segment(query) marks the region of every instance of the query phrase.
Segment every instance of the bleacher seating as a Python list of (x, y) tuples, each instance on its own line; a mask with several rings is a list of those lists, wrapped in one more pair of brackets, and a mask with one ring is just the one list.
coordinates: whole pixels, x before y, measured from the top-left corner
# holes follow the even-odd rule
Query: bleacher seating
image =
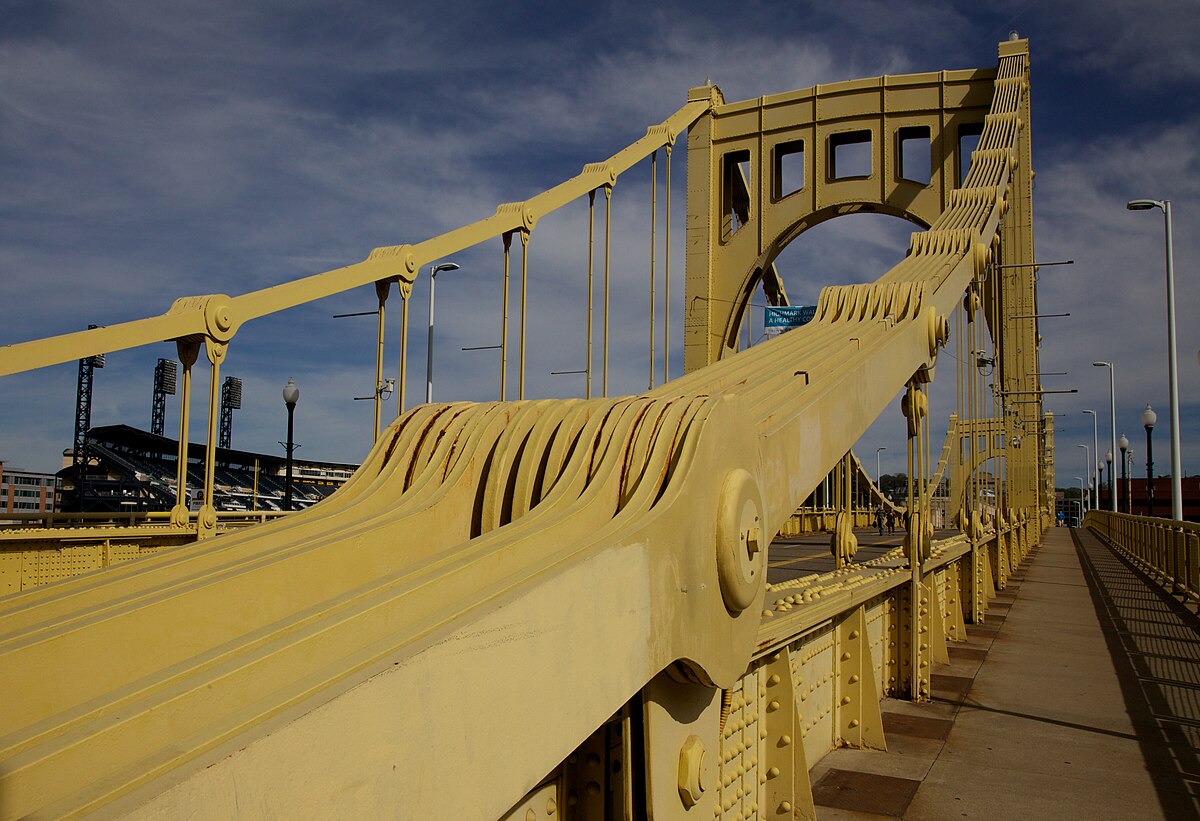
[[(177, 443), (173, 440), (123, 425), (93, 428), (89, 431), (85, 475), (81, 478), (73, 466), (60, 471), (60, 509), (64, 511), (88, 511), (169, 510), (176, 502)], [(219, 510), (281, 510), (285, 494), (284, 459), (279, 456), (218, 448), (214, 470), (214, 506)], [(331, 494), (357, 466), (351, 464), (294, 462), (305, 474), (327, 477), (319, 481), (293, 478), (294, 507), (307, 506)], [(195, 443), (189, 445), (187, 479), (189, 506), (196, 509), (203, 492), (205, 447)], [(255, 465), (258, 470), (255, 496)]]

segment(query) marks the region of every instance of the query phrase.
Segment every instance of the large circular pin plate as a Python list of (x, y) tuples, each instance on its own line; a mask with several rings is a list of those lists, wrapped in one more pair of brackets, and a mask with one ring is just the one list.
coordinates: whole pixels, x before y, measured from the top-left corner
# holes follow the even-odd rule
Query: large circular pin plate
[(737, 468), (727, 476), (722, 490), (717, 523), (717, 566), (721, 592), (727, 608), (734, 613), (741, 612), (753, 603), (765, 579), (765, 558), (767, 545), (762, 530), (763, 503), (757, 482), (747, 470)]

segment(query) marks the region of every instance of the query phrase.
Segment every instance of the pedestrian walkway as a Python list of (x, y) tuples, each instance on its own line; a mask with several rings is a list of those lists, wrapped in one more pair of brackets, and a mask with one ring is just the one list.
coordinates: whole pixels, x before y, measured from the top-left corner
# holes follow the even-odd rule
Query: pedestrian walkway
[(913, 819), (1010, 818), (1200, 819), (1200, 620), (1162, 587), (1087, 531), (1053, 527), (992, 605), (984, 624), (968, 626), (968, 641), (952, 646), (950, 665), (939, 665), (932, 678), (934, 701), (923, 705), (886, 699), (883, 706), (888, 753), (840, 749), (825, 757), (812, 771), (818, 819), (900, 817)]

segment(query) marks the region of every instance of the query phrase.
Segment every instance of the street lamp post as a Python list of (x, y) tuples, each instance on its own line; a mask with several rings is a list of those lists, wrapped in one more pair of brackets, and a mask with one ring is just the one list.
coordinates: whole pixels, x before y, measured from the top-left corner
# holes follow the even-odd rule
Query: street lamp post
[(295, 448), (293, 432), (294, 411), (299, 398), (300, 392), (293, 379), (289, 377), (288, 382), (282, 392), (288, 415), (286, 450), (285, 490), (284, 503), (284, 509), (288, 511), (292, 510), (292, 502), (293, 452)]
[(1146, 432), (1147, 454), (1146, 472), (1147, 482), (1147, 516), (1154, 516), (1154, 499), (1152, 433), (1157, 419), (1157, 415), (1148, 403), (1142, 414), (1141, 420)]
[[(1098, 431), (1098, 416), (1095, 410), (1091, 409), (1085, 409), (1081, 412), (1091, 415), (1093, 422), (1093, 439), (1092, 452), (1096, 455), (1097, 463), (1099, 462)], [(1094, 468), (1089, 464), (1089, 486), (1093, 487), (1098, 502), (1099, 496), (1099, 468), (1098, 463)]]
[(1104, 466), (1102, 461), (1098, 459), (1097, 461), (1098, 483), (1096, 489), (1096, 503), (1093, 509), (1099, 510), (1103, 508), (1103, 498), (1102, 489), (1106, 486), (1104, 482)]
[[(1090, 486), (1092, 478), (1090, 474), (1092, 473), (1091, 460), (1091, 452), (1088, 445), (1077, 445), (1075, 446), (1085, 450), (1085, 473), (1089, 474), (1089, 486)], [(1087, 507), (1085, 508), (1085, 512), (1092, 507), (1091, 500), (1087, 499)], [(1083, 497), (1081, 494), (1081, 502), (1083, 502)]]
[(428, 309), (428, 331), (426, 403), (432, 403), (433, 365), (434, 317), (435, 284), (437, 274), (442, 271), (458, 270), (460, 266), (453, 262), (446, 262), (431, 267)]
[(877, 472), (876, 477), (876, 486), (882, 497), (880, 462), (880, 452), (887, 449), (884, 445), (876, 449)]
[(1168, 371), (1169, 383), (1169, 404), (1172, 472), (1171, 477), (1172, 518), (1179, 522), (1183, 519), (1182, 502), (1182, 474), (1176, 348), (1174, 281), (1171, 205), (1169, 200), (1138, 199), (1127, 202), (1127, 208), (1134, 211), (1160, 208), (1164, 215), (1167, 292)]
[[(1111, 428), (1110, 433), (1111, 441), (1107, 461), (1111, 463), (1113, 454), (1117, 448), (1117, 443), (1115, 423), (1115, 365), (1110, 362), (1093, 362), (1093, 366), (1100, 367), (1107, 367), (1109, 371), (1110, 383), (1110, 418)], [(1113, 486), (1111, 466), (1109, 480), (1110, 486), (1110, 508), (1112, 512), (1117, 512), (1118, 506)]]
[[(1081, 494), (1080, 498), (1081, 508), (1081, 519), (1080, 524), (1082, 524), (1082, 514), (1086, 512), (1083, 507), (1084, 489), (1084, 477), (1075, 477), (1080, 483), (1080, 490)], [(1088, 467), (1089, 471), (1088, 481), (1090, 485), (1091, 477), (1090, 475), (1091, 467), (1089, 463)]]

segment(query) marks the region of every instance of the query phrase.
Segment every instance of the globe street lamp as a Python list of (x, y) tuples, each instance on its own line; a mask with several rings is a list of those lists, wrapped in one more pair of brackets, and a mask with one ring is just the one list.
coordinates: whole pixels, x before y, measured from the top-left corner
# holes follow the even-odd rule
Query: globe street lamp
[[(1098, 416), (1095, 410), (1089, 409), (1085, 409), (1081, 412), (1091, 415), (1093, 422), (1093, 441), (1092, 452), (1096, 454), (1097, 462), (1099, 461), (1098, 432)], [(1089, 484), (1094, 487), (1097, 503), (1099, 498), (1099, 465), (1094, 468), (1089, 467)]]
[[(1092, 472), (1090, 450), (1088, 445), (1077, 445), (1075, 446), (1085, 450), (1085, 472), (1089, 474), (1089, 485), (1091, 484)], [(1084, 508), (1084, 512), (1092, 507), (1090, 497), (1086, 502), (1086, 507)], [(1085, 501), (1081, 492), (1081, 502)]]
[(1154, 516), (1154, 497), (1152, 439), (1152, 432), (1157, 420), (1157, 415), (1148, 403), (1141, 416), (1141, 420), (1146, 432), (1147, 452), (1147, 461), (1146, 466), (1147, 474), (1147, 516)]
[(452, 261), (431, 266), (428, 309), (428, 331), (426, 403), (432, 403), (434, 319), (434, 304), (436, 275), (441, 271), (457, 270), (460, 266)]
[[(1107, 367), (1109, 371), (1110, 383), (1110, 418), (1111, 428), (1110, 432), (1111, 440), (1110, 449), (1108, 453), (1108, 461), (1112, 462), (1112, 455), (1117, 448), (1115, 421), (1115, 366), (1110, 362), (1092, 362), (1093, 366), (1100, 367)], [(1116, 494), (1112, 492), (1112, 475), (1110, 470), (1110, 508), (1112, 512), (1118, 512)]]
[(1114, 459), (1114, 454), (1112, 450), (1108, 450), (1105, 457), (1106, 467), (1108, 475), (1108, 488), (1110, 495), (1111, 510), (1116, 513), (1116, 491), (1117, 487), (1115, 479), (1113, 463)]
[(1172, 518), (1179, 522), (1183, 519), (1181, 475), (1182, 468), (1180, 436), (1176, 347), (1172, 228), (1171, 204), (1169, 200), (1138, 199), (1127, 202), (1127, 209), (1136, 211), (1160, 208), (1164, 215), (1167, 288), (1168, 375), (1169, 379), (1169, 400), (1171, 461), (1172, 465), (1171, 482)]
[(1127, 482), (1126, 455), (1129, 446), (1129, 442), (1126, 436), (1122, 434), (1118, 441), (1119, 448), (1121, 453), (1121, 462), (1122, 474), (1120, 483), (1122, 491), (1126, 493), (1126, 500), (1127, 510), (1130, 509), (1130, 503), (1128, 497), (1128, 486)]
[(1126, 453), (1126, 457), (1128, 465), (1128, 476), (1125, 481), (1126, 512), (1132, 515), (1132, 483), (1134, 460), (1134, 450), (1130, 447)]
[(292, 507), (292, 500), (293, 454), (295, 447), (293, 440), (293, 425), (294, 411), (300, 395), (300, 391), (290, 376), (288, 382), (282, 392), (288, 415), (286, 451), (285, 489), (284, 504), (284, 510), (290, 511)]

